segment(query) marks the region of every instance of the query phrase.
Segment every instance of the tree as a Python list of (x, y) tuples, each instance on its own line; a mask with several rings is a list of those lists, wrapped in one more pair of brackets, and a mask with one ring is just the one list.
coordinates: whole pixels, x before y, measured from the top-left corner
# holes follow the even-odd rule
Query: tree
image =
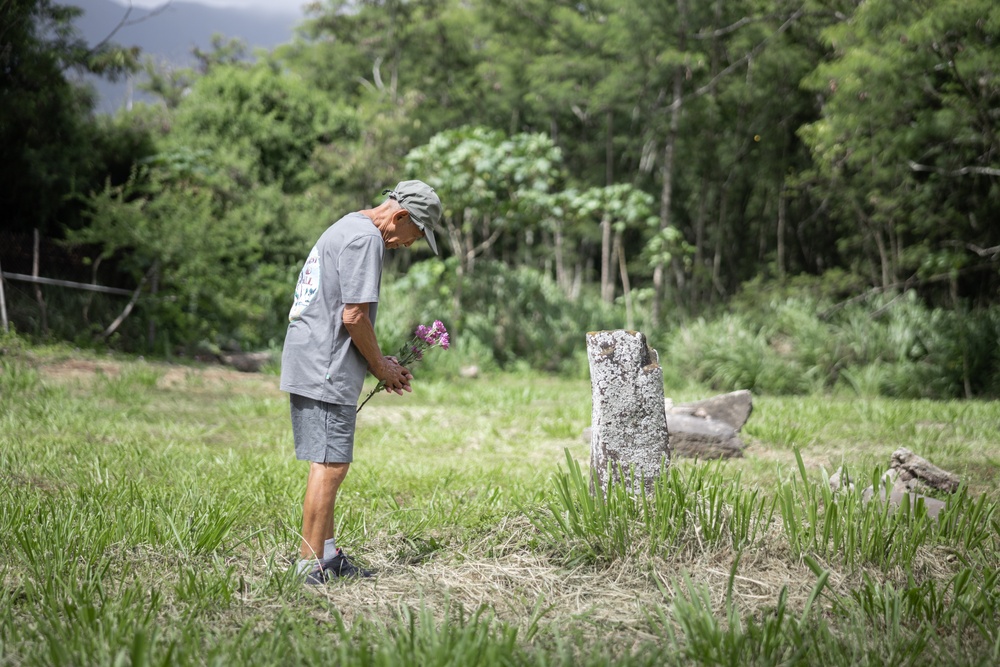
[(285, 325), (288, 291), (309, 244), (331, 220), (329, 204), (324, 198), (328, 177), (315, 157), (352, 128), (353, 114), (333, 105), (293, 74), (282, 72), (268, 64), (218, 64), (197, 80), (171, 117), (171, 131), (160, 139), (157, 154), (136, 168), (127, 184), (107, 186), (90, 198), (89, 226), (72, 237), (75, 242), (98, 244), (102, 258), (112, 259), (137, 282), (146, 279), (157, 282), (156, 298), (145, 301), (146, 311), (173, 343), (187, 350), (228, 346), (257, 347), (279, 337)]
[(545, 135), (518, 134), (508, 139), (501, 132), (477, 127), (464, 127), (435, 135), (426, 145), (413, 150), (406, 158), (407, 173), (421, 176), (437, 190), (444, 206), (442, 224), (446, 231), (447, 245), (458, 260), (456, 268), (459, 287), (455, 292), (453, 305), (456, 316), (461, 312), (461, 287), (464, 277), (473, 275), (478, 257), (492, 258), (500, 253), (509, 265), (516, 256), (521, 264), (533, 265), (536, 235), (542, 232), (539, 221), (548, 219), (545, 212), (553, 206), (552, 196), (561, 175), (560, 152)]
[[(635, 326), (630, 282), (623, 239), (626, 231), (632, 230), (642, 233), (657, 229), (659, 220), (654, 214), (654, 197), (628, 184), (619, 184), (598, 188), (592, 188), (573, 195), (567, 208), (582, 219), (599, 220), (601, 235), (600, 291), (602, 300), (606, 303), (613, 303), (615, 296), (614, 265), (617, 264), (626, 305), (627, 327), (631, 329)], [(678, 235), (668, 235), (667, 238), (677, 239)], [(656, 266), (661, 255), (656, 255)]]
[(324, 175), (317, 172), (314, 157), (317, 149), (355, 131), (355, 118), (351, 112), (333, 104), (321, 93), (311, 88), (297, 75), (280, 71), (273, 63), (262, 62), (254, 65), (239, 64), (215, 66), (196, 81), (189, 94), (174, 114), (170, 133), (165, 137), (164, 146), (211, 151), (216, 162), (228, 164), (235, 174), (234, 180), (277, 185), (286, 193), (300, 193), (323, 179)]
[[(945, 280), (952, 302), (962, 294), (993, 299), (996, 293), (1000, 238), (996, 225), (983, 224), (1000, 213), (1000, 136), (995, 110), (1000, 106), (1000, 9), (988, 1), (923, 0), (915, 3), (875, 0), (860, 5), (851, 20), (830, 28), (825, 35), (836, 55), (806, 80), (811, 89), (824, 97), (823, 118), (801, 130), (814, 155), (816, 177), (832, 205), (831, 214), (840, 226), (840, 250), (854, 258), (854, 268), (870, 275), (872, 284), (887, 290), (904, 282)], [(983, 268), (991, 270), (992, 280), (981, 280)]]
[(94, 101), (92, 90), (67, 80), (67, 71), (84, 71), (114, 79), (136, 69), (138, 52), (107, 42), (91, 47), (73, 29), (72, 20), (82, 12), (76, 7), (58, 5), (50, 0), (3, 0), (0, 6), (4, 17), (0, 27), (0, 143), (4, 148), (4, 159), (0, 161), (0, 195), (4, 202), (5, 215), (14, 230), (40, 229), (44, 233), (57, 233), (61, 224), (77, 225), (79, 206), (72, 196), (86, 192), (90, 185), (101, 180), (104, 155), (93, 150), (94, 142), (101, 142), (101, 129), (93, 123), (90, 115)]

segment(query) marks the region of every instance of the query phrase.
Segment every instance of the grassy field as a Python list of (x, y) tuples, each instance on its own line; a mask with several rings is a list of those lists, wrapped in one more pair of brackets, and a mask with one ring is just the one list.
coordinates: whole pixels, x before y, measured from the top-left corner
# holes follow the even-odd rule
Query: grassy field
[[(844, 397), (759, 398), (743, 434), (749, 446), (744, 459), (718, 462), (675, 461), (650, 498), (634, 499), (618, 487), (596, 500), (587, 491), (589, 443), (581, 438), (591, 411), (589, 382), (534, 376), (501, 376), (416, 383), (414, 395), (373, 398), (360, 415), (356, 460), (338, 501), (338, 544), (380, 574), (378, 578), (306, 589), (288, 571), (296, 548), (306, 467), (293, 459), (286, 398), (273, 375), (22, 349), (0, 359), (0, 665), (304, 664), (321, 665), (661, 665), (665, 664), (992, 665), (1000, 663), (1000, 404), (981, 402), (895, 401)], [(916, 507), (896, 511), (860, 500), (860, 491), (884, 470), (897, 447), (904, 447), (961, 476), (965, 483), (936, 522)], [(855, 491), (832, 495), (824, 477), (844, 465), (858, 483)], [(705, 397), (688, 388), (676, 401)]]

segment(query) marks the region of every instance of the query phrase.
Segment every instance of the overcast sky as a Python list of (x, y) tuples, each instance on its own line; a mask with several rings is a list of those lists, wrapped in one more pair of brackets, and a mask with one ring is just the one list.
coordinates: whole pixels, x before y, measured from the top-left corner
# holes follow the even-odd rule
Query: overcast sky
[[(173, 0), (177, 2), (189, 2), (217, 7), (236, 7), (259, 8), (284, 13), (302, 14), (302, 7), (308, 0)], [(132, 0), (132, 6), (139, 8), (154, 8), (167, 4), (167, 0)], [(125, 6), (129, 5), (129, 0), (113, 0)], [(86, 6), (86, 0), (82, 0), (82, 4)]]

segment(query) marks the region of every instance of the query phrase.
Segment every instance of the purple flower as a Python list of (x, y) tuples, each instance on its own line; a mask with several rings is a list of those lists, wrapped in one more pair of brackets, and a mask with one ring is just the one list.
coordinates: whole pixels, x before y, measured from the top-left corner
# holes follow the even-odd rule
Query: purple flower
[[(409, 365), (423, 359), (424, 351), (430, 347), (439, 346), (446, 351), (450, 345), (450, 338), (445, 326), (440, 320), (435, 320), (430, 327), (422, 324), (417, 326), (410, 341), (401, 346), (398, 357), (403, 365)], [(384, 384), (380, 381), (376, 386), (367, 396), (357, 409), (358, 412), (376, 393), (384, 389)]]

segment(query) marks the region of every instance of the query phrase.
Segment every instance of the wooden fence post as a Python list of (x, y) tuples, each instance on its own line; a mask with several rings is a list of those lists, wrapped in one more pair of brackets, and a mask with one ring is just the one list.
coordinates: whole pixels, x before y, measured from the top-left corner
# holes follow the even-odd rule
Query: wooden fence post
[[(36, 299), (39, 305), (41, 327), (43, 336), (47, 337), (49, 333), (47, 319), (47, 309), (40, 285), (36, 281), (34, 288)], [(33, 239), (33, 262), (32, 277), (37, 279), (39, 275), (40, 251), (40, 238), (38, 229), (35, 227)]]
[(6, 308), (4, 286), (2, 268), (0, 268), (0, 322), (5, 333), (9, 332), (9, 325)]

